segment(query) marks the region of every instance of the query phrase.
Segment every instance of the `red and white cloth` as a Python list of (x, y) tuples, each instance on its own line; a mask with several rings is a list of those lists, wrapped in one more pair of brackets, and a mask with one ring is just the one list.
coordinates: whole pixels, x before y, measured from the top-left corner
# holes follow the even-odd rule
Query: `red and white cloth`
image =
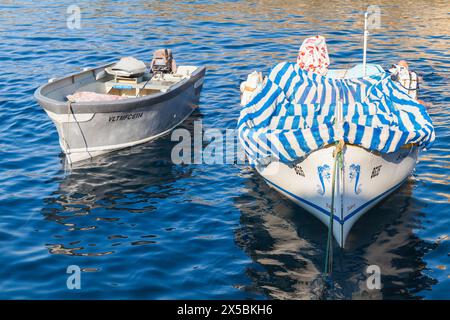
[(326, 44), (324, 36), (316, 36), (305, 39), (300, 47), (297, 59), (297, 63), (301, 69), (313, 72), (320, 75), (326, 75), (330, 61)]
[(68, 95), (67, 98), (69, 101), (76, 102), (87, 102), (106, 101), (112, 101), (117, 100), (126, 99), (126, 97), (114, 95), (91, 92), (85, 91), (87, 92), (77, 92), (71, 95)]

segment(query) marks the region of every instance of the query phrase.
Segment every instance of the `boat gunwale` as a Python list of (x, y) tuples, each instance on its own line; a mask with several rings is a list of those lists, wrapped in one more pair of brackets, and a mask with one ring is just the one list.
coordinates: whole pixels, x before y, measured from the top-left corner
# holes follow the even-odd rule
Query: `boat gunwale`
[[(198, 66), (196, 70), (187, 79), (183, 79), (171, 86), (167, 92), (162, 92), (140, 97), (110, 101), (88, 102), (74, 102), (70, 104), (73, 106), (72, 112), (76, 114), (89, 113), (101, 113), (124, 112), (135, 109), (145, 107), (165, 101), (179, 94), (180, 92), (185, 90), (194, 83), (205, 76), (206, 66)], [(75, 76), (79, 76), (85, 73), (93, 73), (94, 77), (106, 68), (115, 63), (111, 63), (95, 67), (57, 79), (53, 81), (42, 85), (35, 90), (34, 97), (44, 109), (57, 114), (67, 114), (68, 103), (50, 98), (42, 93), (42, 91), (59, 82), (70, 79), (74, 82)]]
[[(415, 142), (406, 144), (401, 146), (400, 147), (399, 149), (391, 152), (385, 152), (383, 153), (379, 151), (375, 150), (371, 150), (361, 145), (350, 143), (345, 142), (343, 146), (351, 146), (360, 148), (365, 150), (368, 152), (378, 156), (381, 156), (399, 151), (400, 150), (408, 149), (412, 150), (412, 148), (417, 147), (419, 151), (421, 148), (420, 144)], [(312, 153), (325, 149), (336, 146), (336, 142), (332, 143), (326, 144), (321, 147), (306, 154), (305, 155), (294, 160), (286, 163), (285, 164), (291, 167), (294, 166), (300, 162), (301, 162), (308, 158)], [(267, 165), (264, 165), (264, 167), (268, 167), (268, 163)]]

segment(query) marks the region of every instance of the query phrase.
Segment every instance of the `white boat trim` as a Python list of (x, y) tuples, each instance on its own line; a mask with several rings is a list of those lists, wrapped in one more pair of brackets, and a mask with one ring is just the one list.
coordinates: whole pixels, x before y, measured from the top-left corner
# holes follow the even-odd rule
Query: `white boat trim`
[(85, 122), (92, 120), (95, 114), (96, 113), (90, 113), (76, 114), (76, 117), (75, 114), (58, 114), (48, 110), (44, 110), (50, 118), (55, 121), (59, 123), (78, 122), (78, 123)]
[[(156, 135), (139, 140), (131, 142), (120, 144), (97, 147), (84, 148), (68, 149), (61, 140), (60, 144), (63, 151), (67, 156), (69, 163), (80, 161), (92, 158), (96, 156), (104, 154), (121, 149), (149, 142), (156, 139), (168, 134), (169, 133), (187, 119), (191, 115), (194, 110), (194, 108), (189, 114), (182, 119), (175, 125), (167, 130), (160, 133)], [(95, 155), (91, 155), (90, 153), (96, 153)], [(72, 159), (73, 156), (76, 159)]]

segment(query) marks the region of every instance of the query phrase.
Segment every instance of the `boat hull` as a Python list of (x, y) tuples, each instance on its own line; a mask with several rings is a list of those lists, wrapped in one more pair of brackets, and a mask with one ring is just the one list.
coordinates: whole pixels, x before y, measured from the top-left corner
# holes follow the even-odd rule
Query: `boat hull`
[[(205, 72), (205, 68), (199, 68), (191, 78), (165, 94), (160, 94), (153, 96), (115, 101), (111, 103), (87, 104), (57, 104), (44, 98), (39, 91), (35, 94), (40, 104), (54, 123), (58, 132), (60, 145), (69, 163), (74, 163), (117, 150), (147, 142), (155, 139), (168, 133), (182, 122), (197, 108), (203, 83)], [(94, 70), (94, 74), (99, 72)]]
[[(333, 222), (333, 235), (340, 247), (344, 247), (346, 239), (352, 227), (358, 219), (383, 199), (399, 187), (413, 171), (417, 161), (418, 153), (418, 148), (414, 146), (405, 147), (396, 152), (385, 154), (376, 153), (357, 146), (345, 145), (343, 152), (343, 163), (342, 168), (337, 170), (335, 192)], [(278, 162), (271, 162), (268, 166), (256, 168), (269, 185), (311, 213), (328, 226), (330, 222), (330, 217), (332, 194), (333, 153), (334, 147), (330, 146), (316, 151), (294, 164), (290, 165)]]

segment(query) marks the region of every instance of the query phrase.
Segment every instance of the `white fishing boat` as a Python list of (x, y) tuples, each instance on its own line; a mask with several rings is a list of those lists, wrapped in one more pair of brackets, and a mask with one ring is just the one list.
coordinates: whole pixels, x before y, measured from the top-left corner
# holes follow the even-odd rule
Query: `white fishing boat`
[[(334, 198), (333, 235), (339, 245), (343, 248), (349, 232), (356, 221), (365, 213), (396, 189), (406, 180), (413, 170), (416, 164), (418, 155), (418, 148), (414, 145), (407, 146), (396, 152), (384, 154), (368, 150), (362, 147), (346, 144), (342, 152), (343, 165), (337, 172)], [(311, 213), (325, 224), (329, 226), (332, 201), (332, 179), (334, 160), (333, 153), (336, 147), (331, 144), (325, 147), (313, 152), (303, 159), (291, 165), (275, 161), (266, 166), (257, 166), (256, 169), (270, 186)]]
[(419, 150), (430, 146), (434, 139), (434, 131), (431, 120), (424, 106), (418, 103), (410, 93), (412, 87), (405, 88), (397, 79), (377, 65), (361, 64), (347, 70), (328, 70), (323, 74), (304, 70), (298, 63), (288, 62), (276, 65), (265, 79), (258, 73), (252, 73), (241, 87), (243, 108), (238, 123), (239, 139), (249, 162), (270, 186), (312, 214), (330, 228), (335, 239), (340, 247), (344, 247), (346, 239), (352, 227), (359, 218), (396, 189), (410, 176), (417, 162)]
[(154, 140), (168, 133), (185, 120), (197, 108), (206, 71), (205, 67), (184, 65), (177, 67), (170, 50), (157, 50), (151, 63), (147, 64), (132, 57), (124, 57), (117, 63), (90, 69), (58, 79), (52, 79), (46, 84), (38, 88), (33, 95), (54, 123), (59, 135), (59, 143), (69, 165), (117, 150), (133, 146)]

